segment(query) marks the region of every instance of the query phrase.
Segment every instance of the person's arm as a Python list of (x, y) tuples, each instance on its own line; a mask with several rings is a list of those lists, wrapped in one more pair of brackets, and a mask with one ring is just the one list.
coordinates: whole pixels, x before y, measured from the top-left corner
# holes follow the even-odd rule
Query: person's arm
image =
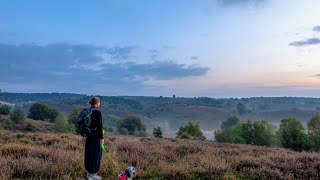
[(98, 119), (97, 134), (98, 136), (101, 141), (102, 143), (103, 141), (103, 128), (102, 130), (103, 126), (102, 119), (102, 115), (100, 111), (97, 112), (99, 112), (98, 115)]

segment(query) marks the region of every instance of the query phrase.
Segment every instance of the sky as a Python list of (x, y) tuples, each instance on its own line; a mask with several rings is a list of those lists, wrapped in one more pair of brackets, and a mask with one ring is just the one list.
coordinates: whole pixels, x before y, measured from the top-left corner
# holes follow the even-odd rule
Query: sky
[(187, 0), (53, 0), (30, 0), (26, 1), (14, 0), (0, 0), (0, 90), (8, 92), (65, 92), (115, 96), (122, 95), (145, 96), (169, 96), (200, 97), (204, 96), (215, 97), (296, 96), (303, 97), (320, 97), (320, 21), (319, 0)]

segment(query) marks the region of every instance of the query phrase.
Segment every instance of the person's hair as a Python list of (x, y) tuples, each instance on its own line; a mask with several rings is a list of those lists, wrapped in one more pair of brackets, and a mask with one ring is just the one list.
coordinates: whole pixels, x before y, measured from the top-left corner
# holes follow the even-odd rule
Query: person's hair
[(90, 103), (93, 107), (93, 105), (97, 105), (100, 101), (101, 100), (97, 97), (92, 97), (89, 102), (89, 105)]

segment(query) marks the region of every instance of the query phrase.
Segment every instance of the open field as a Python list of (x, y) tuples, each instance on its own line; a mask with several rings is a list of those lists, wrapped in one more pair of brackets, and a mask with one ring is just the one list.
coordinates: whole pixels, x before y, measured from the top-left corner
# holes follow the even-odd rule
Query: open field
[[(106, 136), (106, 147), (115, 161), (120, 163), (122, 170), (127, 166), (132, 165), (136, 167), (139, 175), (136, 179), (208, 179), (320, 179), (320, 154), (304, 152), (300, 153), (278, 148), (268, 148), (244, 145), (222, 144), (187, 140), (143, 138), (114, 136)], [(83, 144), (80, 136), (68, 134), (38, 133), (28, 133), (23, 137), (18, 137), (17, 133), (1, 130), (0, 133), (0, 179), (84, 179), (86, 173), (83, 164)], [(105, 179), (115, 179), (119, 173), (107, 156), (104, 156), (100, 173)]]

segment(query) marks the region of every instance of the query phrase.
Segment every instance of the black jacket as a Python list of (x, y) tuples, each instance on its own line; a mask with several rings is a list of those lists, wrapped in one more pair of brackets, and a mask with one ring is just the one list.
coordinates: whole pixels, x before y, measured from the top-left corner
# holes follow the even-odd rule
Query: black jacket
[(94, 129), (94, 135), (96, 135), (99, 139), (103, 139), (102, 125), (103, 125), (102, 119), (102, 115), (100, 110), (95, 108), (92, 110), (91, 119), (91, 124), (90, 128), (93, 129)]

